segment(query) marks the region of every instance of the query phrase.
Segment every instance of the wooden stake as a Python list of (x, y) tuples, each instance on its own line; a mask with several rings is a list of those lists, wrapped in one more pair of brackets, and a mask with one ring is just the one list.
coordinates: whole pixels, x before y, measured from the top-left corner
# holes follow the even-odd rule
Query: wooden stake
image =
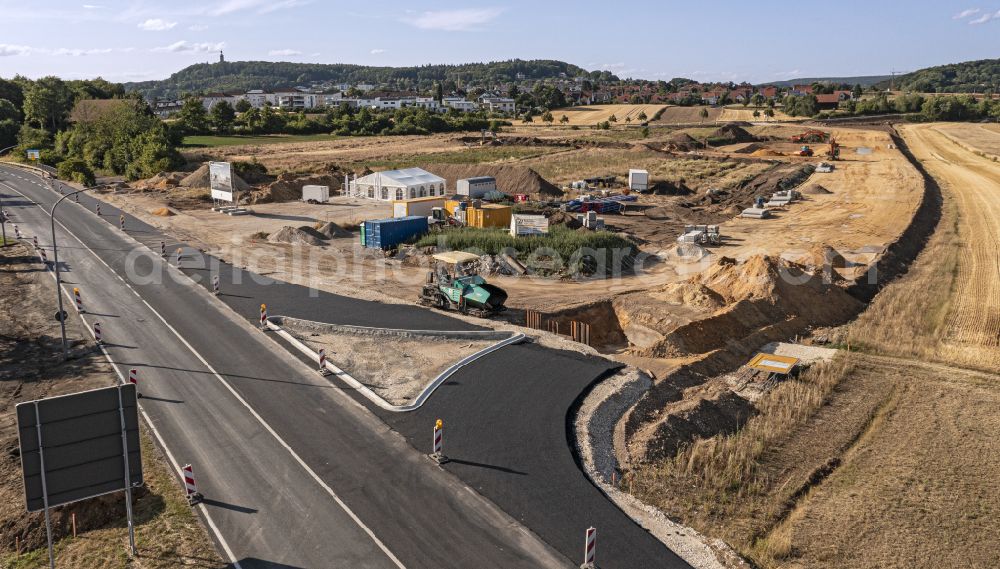
[(634, 473), (629, 473), (628, 492), (631, 496), (633, 493)]
[(76, 516), (75, 512), (71, 513), (72, 534), (75, 539), (77, 536)]
[(20, 537), (16, 535), (16, 557), (19, 558), (21, 553)]

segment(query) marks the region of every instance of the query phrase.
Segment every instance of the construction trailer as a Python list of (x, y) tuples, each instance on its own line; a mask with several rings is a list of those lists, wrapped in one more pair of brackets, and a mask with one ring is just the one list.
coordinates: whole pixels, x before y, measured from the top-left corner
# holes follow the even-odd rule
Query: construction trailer
[(633, 191), (637, 191), (641, 192), (649, 190), (649, 175), (647, 170), (635, 169), (630, 169), (628, 172), (628, 188)]
[(497, 191), (496, 182), (495, 177), (476, 177), (457, 180), (456, 187), (456, 194), (471, 199), (481, 198), (490, 192)]
[(330, 194), (329, 186), (317, 185), (304, 185), (302, 188), (302, 201), (307, 202), (312, 201), (322, 203), (328, 203)]
[(479, 228), (505, 228), (510, 226), (512, 214), (512, 207), (508, 206), (493, 204), (481, 204), (476, 207), (469, 207), (465, 213), (465, 222), (467, 226)]
[(542, 215), (513, 214), (511, 218), (510, 227), (510, 234), (515, 237), (529, 235), (536, 235), (547, 234), (549, 227), (548, 218)]
[(444, 197), (425, 197), (423, 198), (418, 198), (393, 201), (393, 218), (399, 218), (413, 216), (431, 216), (434, 209), (444, 207), (446, 200)]

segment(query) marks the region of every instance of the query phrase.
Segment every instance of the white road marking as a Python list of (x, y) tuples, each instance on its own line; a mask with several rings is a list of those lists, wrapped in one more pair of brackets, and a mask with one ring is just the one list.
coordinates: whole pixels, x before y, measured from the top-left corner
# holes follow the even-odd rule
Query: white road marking
[[(149, 305), (136, 290), (80, 239), (61, 222), (56, 219), (56, 223), (75, 239), (112, 273), (116, 275), (150, 311), (158, 317), (161, 321), (189, 350), (232, 394), (293, 458), (334, 500), (348, 515), (373, 541), (394, 564), (400, 569), (407, 569), (402, 563), (374, 533), (347, 505), (322, 478), (318, 476), (292, 448), (248, 403), (202, 356), (194, 347), (167, 322), (165, 318)], [(23, 197), (28, 198), (15, 189), (11, 188)], [(40, 205), (36, 204), (41, 209), (45, 210)], [(167, 262), (167, 267), (172, 268)]]

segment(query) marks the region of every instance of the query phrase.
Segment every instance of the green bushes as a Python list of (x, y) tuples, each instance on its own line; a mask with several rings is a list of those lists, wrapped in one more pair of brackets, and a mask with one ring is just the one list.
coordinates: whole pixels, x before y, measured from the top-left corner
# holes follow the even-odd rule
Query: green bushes
[(438, 246), (440, 250), (458, 250), (495, 255), (502, 253), (510, 254), (535, 272), (546, 274), (607, 274), (617, 272), (630, 266), (639, 249), (634, 242), (618, 234), (605, 231), (575, 231), (562, 226), (553, 226), (547, 235), (513, 237), (504, 229), (483, 229), (464, 227), (426, 235), (417, 242), (418, 247)]
[(86, 186), (91, 186), (95, 184), (95, 177), (93, 172), (86, 162), (80, 158), (70, 158), (60, 162), (57, 168), (58, 178), (66, 180), (71, 180)]

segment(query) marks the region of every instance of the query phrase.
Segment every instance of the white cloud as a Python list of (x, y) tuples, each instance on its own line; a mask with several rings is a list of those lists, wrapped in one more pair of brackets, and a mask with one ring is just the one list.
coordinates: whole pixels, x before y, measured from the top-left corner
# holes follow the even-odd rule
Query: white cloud
[(504, 10), (500, 8), (489, 8), (477, 9), (465, 9), (434, 11), (427, 11), (414, 18), (405, 21), (409, 24), (421, 29), (452, 31), (464, 31), (475, 30), (479, 26), (486, 24), (498, 17)]
[(980, 8), (974, 8), (972, 9), (967, 9), (960, 12), (954, 15), (952, 19), (963, 19), (976, 14), (980, 12)]
[(1000, 11), (994, 13), (987, 13), (975, 19), (969, 21), (969, 25), (975, 25), (982, 24), (995, 19), (1000, 19)]
[(74, 49), (66, 48), (61, 48), (51, 51), (51, 55), (60, 56), (70, 56), (77, 57), (91, 55), (97, 55), (111, 53), (113, 50), (109, 48), (94, 48), (88, 49), (72, 48)]
[(187, 53), (205, 53), (219, 51), (225, 47), (225, 42), (211, 43), (193, 43), (182, 40), (166, 46), (153, 48), (153, 51), (160, 52)]
[(188, 27), (187, 29), (191, 31), (195, 31), (195, 32), (207, 30), (209, 26), (200, 24), (196, 24)]
[(173, 29), (177, 24), (177, 22), (168, 21), (158, 18), (148, 19), (138, 24), (138, 28), (148, 31), (163, 31)]
[(27, 46), (6, 44), (0, 44), (0, 57), (8, 56), (27, 55), (31, 50), (31, 48)]
[(388, 51), (385, 49), (375, 48), (377, 49), (373, 49), (369, 52), (373, 55), (385, 54)]
[(269, 51), (269, 56), (295, 56), (302, 55), (302, 52), (297, 50), (291, 49), (281, 49), (279, 50), (273, 50)]
[(208, 13), (215, 16), (221, 16), (247, 10), (252, 10), (259, 14), (263, 14), (307, 4), (308, 0), (225, 0), (208, 10)]
[(102, 9), (103, 7), (104, 6), (88, 4), (83, 4), (82, 7), (89, 10)]

